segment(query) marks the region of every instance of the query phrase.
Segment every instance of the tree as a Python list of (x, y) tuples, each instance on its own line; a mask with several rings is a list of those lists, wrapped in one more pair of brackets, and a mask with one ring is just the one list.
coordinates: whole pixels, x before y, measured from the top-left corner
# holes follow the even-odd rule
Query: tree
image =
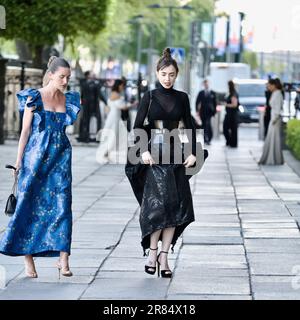
[[(110, 55), (115, 57), (124, 56), (132, 60), (136, 60), (137, 36), (137, 25), (128, 23), (135, 15), (142, 15), (141, 24), (143, 39), (142, 48), (149, 48), (150, 38), (151, 34), (153, 35), (156, 49), (161, 52), (166, 45), (166, 39), (168, 24), (168, 10), (164, 9), (151, 9), (147, 6), (156, 2), (163, 6), (172, 5), (177, 6), (181, 6), (182, 2), (178, 0), (162, 0), (158, 1), (152, 0), (146, 0), (142, 1), (138, 0), (111, 0), (108, 7), (107, 20), (106, 26), (95, 36), (83, 34), (76, 38), (75, 43), (75, 47), (82, 46), (89, 47), (94, 56), (101, 56)], [(173, 10), (173, 45), (183, 47), (188, 51), (190, 44), (190, 22), (194, 20), (209, 21), (213, 12), (214, 4), (214, 0), (194, 0), (185, 2), (193, 7), (192, 11), (184, 10)], [(146, 55), (142, 55), (142, 62), (146, 63)]]
[(102, 30), (105, 26), (108, 5), (110, 0), (51, 0), (29, 0), (25, 1), (13, 0), (3, 0), (1, 4), (6, 8), (6, 29), (0, 32), (0, 36), (10, 39), (21, 40), (25, 41), (29, 46), (33, 55), (33, 65), (39, 68), (42, 64), (42, 50), (45, 45), (53, 45), (57, 40), (59, 34), (63, 35), (68, 40), (72, 40), (81, 33), (95, 34)]
[[(33, 56), (33, 67), (42, 67), (42, 57), (43, 49), (45, 45), (51, 46), (56, 42), (59, 34), (63, 35), (67, 41), (71, 41), (82, 32), (90, 34), (95, 34), (102, 30), (105, 26), (108, 5), (111, 0), (50, 0), (28, 0), (24, 1), (14, 0), (2, 0), (1, 5), (5, 7), (6, 13), (6, 29), (0, 31), (0, 37), (10, 39), (19, 40), (19, 46), (23, 40), (27, 43)], [(1, 79), (0, 84), (0, 130), (3, 130), (3, 94), (1, 93), (4, 85)], [(2, 62), (0, 65), (0, 75), (3, 76), (5, 72), (5, 66)], [(0, 144), (3, 136), (0, 131)]]
[(258, 67), (257, 54), (254, 52), (248, 51), (244, 51), (243, 56), (243, 62), (244, 62), (250, 65), (252, 70), (256, 70)]

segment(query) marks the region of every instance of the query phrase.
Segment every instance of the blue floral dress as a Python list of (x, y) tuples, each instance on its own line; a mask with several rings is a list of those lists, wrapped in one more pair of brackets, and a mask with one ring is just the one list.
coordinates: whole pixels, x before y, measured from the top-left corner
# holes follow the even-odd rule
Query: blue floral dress
[(71, 205), (72, 201), (71, 186), (71, 145), (65, 133), (66, 126), (71, 124), (75, 121), (80, 110), (80, 95), (76, 92), (69, 92), (65, 93), (66, 101), (66, 112), (55, 112), (44, 110), (40, 92), (34, 88), (20, 91), (17, 95), (19, 102), (19, 110), (23, 113), (29, 95), (32, 99), (26, 105), (33, 109), (34, 114), (31, 133), (23, 155), (22, 163), (18, 178), (17, 206), (14, 214), (11, 218), (0, 242), (0, 253), (7, 255), (14, 256), (30, 254), (34, 256), (59, 256), (61, 250), (70, 254), (72, 227), (72, 216)]

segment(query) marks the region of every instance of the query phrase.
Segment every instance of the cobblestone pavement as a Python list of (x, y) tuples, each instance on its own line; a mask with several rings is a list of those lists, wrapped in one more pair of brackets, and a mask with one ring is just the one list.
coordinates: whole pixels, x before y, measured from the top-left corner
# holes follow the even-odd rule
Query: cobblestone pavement
[[(95, 147), (73, 146), (73, 239), (70, 263), (74, 276), (70, 278), (63, 277), (59, 280), (54, 258), (37, 258), (36, 263), (39, 279), (25, 279), (23, 257), (8, 257), (0, 254), (0, 273), (6, 276), (1, 278), (0, 300), (15, 299), (243, 299), (300, 299), (300, 235), (299, 231), (300, 213), (300, 179), (293, 169), (286, 164), (282, 166), (258, 166), (257, 162), (261, 153), (262, 142), (257, 141), (257, 128), (253, 127), (240, 128), (240, 143), (238, 149), (226, 149), (222, 138), (215, 140), (209, 148), (210, 155), (201, 172), (191, 180), (196, 219), (187, 229), (176, 245), (174, 255), (170, 254), (170, 265), (175, 274), (171, 280), (145, 274), (140, 238), (138, 206), (125, 175), (123, 165), (98, 165), (95, 161)], [(0, 148), (0, 231), (3, 231), (9, 220), (2, 212), (12, 183), (12, 177), (3, 165), (14, 162), (16, 153), (16, 142), (8, 142)]]

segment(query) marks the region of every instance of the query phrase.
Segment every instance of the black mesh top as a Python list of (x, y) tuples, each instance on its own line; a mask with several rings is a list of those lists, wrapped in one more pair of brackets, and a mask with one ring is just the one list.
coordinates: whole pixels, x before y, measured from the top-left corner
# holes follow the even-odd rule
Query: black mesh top
[[(164, 88), (160, 83), (157, 89), (152, 90), (152, 100), (148, 115), (148, 119), (152, 129), (157, 128), (155, 120), (162, 120), (162, 127), (171, 130), (178, 127), (179, 121), (183, 121), (185, 129), (192, 129), (192, 154), (196, 156), (196, 132), (192, 120), (188, 95), (184, 92), (176, 90), (172, 88), (168, 89)], [(148, 111), (150, 100), (150, 90), (143, 95), (138, 110), (134, 126), (134, 129), (138, 128), (142, 130), (144, 121)]]

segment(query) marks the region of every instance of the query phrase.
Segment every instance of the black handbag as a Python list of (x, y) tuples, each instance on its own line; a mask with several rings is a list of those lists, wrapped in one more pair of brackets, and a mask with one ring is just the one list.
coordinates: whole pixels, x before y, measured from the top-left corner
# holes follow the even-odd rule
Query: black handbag
[[(7, 216), (11, 216), (14, 214), (17, 202), (16, 194), (17, 192), (17, 177), (15, 177), (15, 180), (12, 189), (11, 193), (8, 198), (6, 204), (5, 209), (5, 213)], [(6, 165), (5, 168), (16, 170), (16, 168), (10, 165)]]

